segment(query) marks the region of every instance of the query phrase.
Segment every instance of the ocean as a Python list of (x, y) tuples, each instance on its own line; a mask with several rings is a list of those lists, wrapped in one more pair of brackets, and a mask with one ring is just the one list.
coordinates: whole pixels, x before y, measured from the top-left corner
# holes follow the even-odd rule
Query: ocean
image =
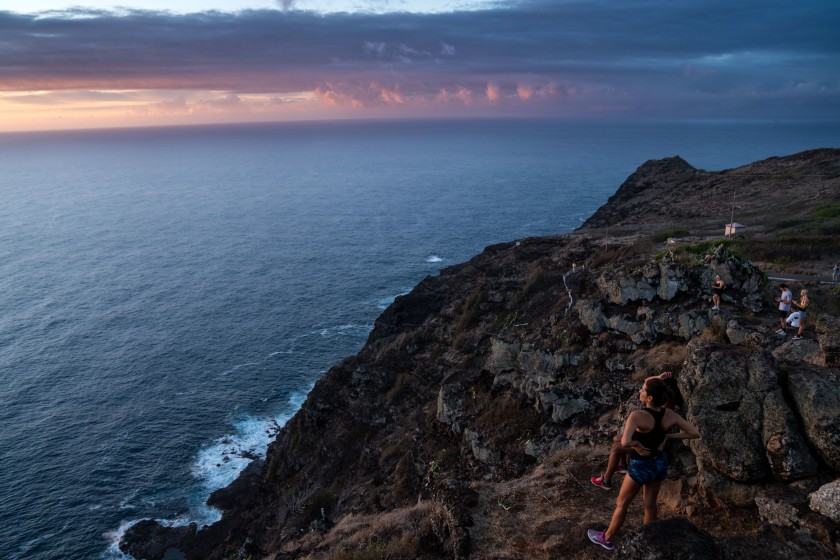
[(597, 209), (638, 166), (649, 159), (679, 155), (699, 169), (720, 170), (816, 147), (840, 147), (839, 122), (597, 122), (489, 120), (302, 123), (0, 134), (0, 474), (0, 559), (125, 558), (114, 544), (130, 523), (149, 517), (172, 523), (211, 523), (219, 514), (203, 504), (211, 491), (229, 483), (253, 457), (262, 455), (276, 431), (298, 409), (312, 385), (330, 366), (360, 350), (379, 313), (426, 276), (467, 259), (492, 243), (572, 231)]

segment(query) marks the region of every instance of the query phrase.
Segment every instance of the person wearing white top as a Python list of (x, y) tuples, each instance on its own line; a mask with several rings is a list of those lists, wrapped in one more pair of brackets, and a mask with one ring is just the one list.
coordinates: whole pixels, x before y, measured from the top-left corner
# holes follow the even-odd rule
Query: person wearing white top
[(780, 297), (775, 298), (779, 305), (780, 329), (776, 332), (779, 334), (785, 334), (786, 319), (790, 313), (792, 298), (792, 294), (786, 284), (781, 284), (780, 288), (782, 291)]

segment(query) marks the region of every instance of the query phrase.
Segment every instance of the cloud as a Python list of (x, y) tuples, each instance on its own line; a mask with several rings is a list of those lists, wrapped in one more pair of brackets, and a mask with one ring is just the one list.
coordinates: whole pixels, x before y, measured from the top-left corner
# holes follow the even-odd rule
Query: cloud
[(463, 107), (537, 107), (557, 115), (618, 106), (629, 112), (681, 114), (742, 113), (746, 108), (782, 116), (793, 100), (798, 109), (837, 115), (839, 41), (840, 11), (824, 0), (781, 1), (777, 0), (707, 0), (700, 2), (589, 0), (535, 0), (498, 3), (496, 9), (430, 14), (314, 13), (301, 10), (293, 0), (278, 0), (278, 10), (249, 10), (233, 13), (210, 12), (182, 15), (167, 12), (70, 10), (32, 16), (0, 11), (0, 91), (206, 90), (226, 93), (205, 109), (246, 110), (248, 94), (267, 93), (281, 99), (290, 92), (311, 92), (312, 99), (331, 107), (401, 107), (438, 103)]

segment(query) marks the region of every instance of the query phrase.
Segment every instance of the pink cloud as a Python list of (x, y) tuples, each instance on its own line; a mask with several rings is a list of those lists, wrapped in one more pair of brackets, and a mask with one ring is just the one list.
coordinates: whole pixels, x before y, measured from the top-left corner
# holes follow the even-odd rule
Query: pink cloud
[(528, 85), (520, 84), (517, 87), (517, 95), (521, 100), (526, 101), (530, 100), (534, 96), (534, 91), (532, 87)]

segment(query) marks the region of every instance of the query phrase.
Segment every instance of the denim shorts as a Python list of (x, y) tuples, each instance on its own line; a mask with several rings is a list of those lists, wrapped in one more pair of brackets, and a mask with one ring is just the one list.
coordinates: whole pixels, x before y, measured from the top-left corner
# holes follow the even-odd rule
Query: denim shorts
[(633, 481), (642, 486), (651, 482), (665, 480), (667, 476), (668, 462), (667, 453), (661, 453), (655, 457), (638, 459), (631, 457), (627, 473)]

